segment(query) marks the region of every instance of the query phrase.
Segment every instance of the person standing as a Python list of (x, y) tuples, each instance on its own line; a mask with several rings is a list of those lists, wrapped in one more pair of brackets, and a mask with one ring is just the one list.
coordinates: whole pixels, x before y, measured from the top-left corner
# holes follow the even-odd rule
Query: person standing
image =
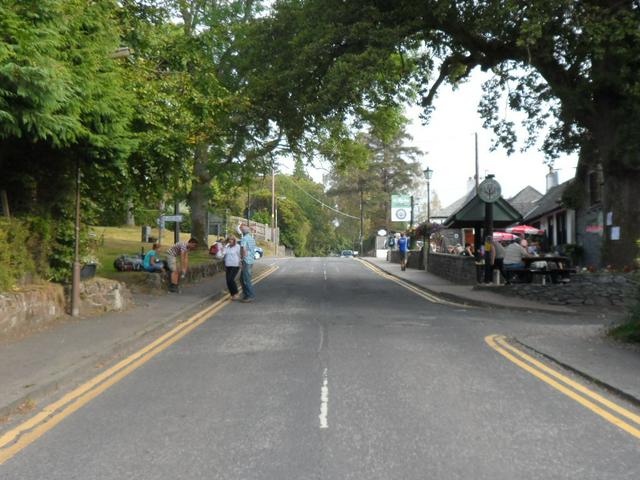
[(408, 253), (408, 238), (406, 237), (404, 232), (402, 232), (400, 237), (398, 240), (398, 247), (400, 254), (400, 258), (401, 270), (404, 271), (406, 270), (406, 266)]
[(224, 251), (224, 261), (226, 276), (226, 281), (229, 292), (231, 296), (231, 300), (237, 300), (239, 291), (235, 279), (240, 269), (241, 256), (241, 250), (240, 245), (237, 244), (237, 240), (234, 236), (230, 236), (227, 244), (223, 251)]
[(249, 226), (245, 224), (241, 224), (240, 229), (243, 236), (242, 237), (240, 245), (241, 249), (241, 282), (243, 289), (243, 302), (248, 303), (253, 301), (255, 297), (252, 280), (252, 268), (255, 261), (255, 249), (256, 245), (255, 240), (251, 234)]
[(191, 238), (187, 243), (182, 241), (175, 244), (167, 250), (167, 267), (171, 273), (170, 278), (171, 282), (169, 286), (169, 292), (178, 292), (178, 288), (179, 274), (177, 266), (178, 256), (180, 259), (180, 267), (182, 276), (184, 276), (188, 269), (188, 256), (189, 252), (194, 250), (197, 248), (198, 242), (195, 238)]
[(494, 271), (496, 268), (505, 280), (506, 283), (509, 284), (509, 280), (506, 275), (504, 269), (504, 261), (506, 250), (503, 245), (499, 241), (494, 238), (492, 241), (491, 258)]

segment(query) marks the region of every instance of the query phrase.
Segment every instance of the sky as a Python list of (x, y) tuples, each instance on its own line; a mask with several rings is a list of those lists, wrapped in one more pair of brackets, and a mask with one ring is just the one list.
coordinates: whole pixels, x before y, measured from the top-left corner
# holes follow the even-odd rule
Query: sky
[[(413, 144), (426, 153), (421, 162), (424, 170), (428, 165), (434, 172), (431, 182), (431, 192), (435, 191), (443, 206), (449, 205), (467, 193), (467, 180), (474, 175), (475, 163), (474, 133), (478, 132), (479, 170), (481, 180), (487, 173), (493, 174), (502, 187), (503, 197), (510, 198), (528, 185), (543, 193), (546, 189), (546, 175), (549, 169), (544, 163), (545, 156), (535, 148), (522, 153), (518, 150), (509, 157), (504, 149), (490, 151), (494, 132), (482, 128), (483, 121), (476, 109), (482, 94), (482, 84), (490, 74), (475, 70), (469, 80), (454, 91), (449, 85), (442, 85), (434, 102), (435, 109), (427, 126), (423, 125), (419, 117), (421, 110), (419, 106), (408, 106), (406, 113), (412, 123), (408, 129), (413, 139)], [(574, 177), (577, 160), (577, 154), (558, 158), (554, 165), (558, 171), (560, 183)], [(321, 182), (326, 170), (309, 167), (308, 172), (315, 181)], [(516, 113), (504, 107), (503, 114), (515, 121), (518, 117)], [(285, 160), (284, 166), (287, 171), (292, 168)], [(521, 127), (518, 132), (525, 132)]]

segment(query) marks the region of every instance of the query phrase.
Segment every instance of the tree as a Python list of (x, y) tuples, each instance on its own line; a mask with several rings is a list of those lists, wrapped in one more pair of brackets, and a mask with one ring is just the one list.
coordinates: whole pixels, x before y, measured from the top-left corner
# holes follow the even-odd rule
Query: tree
[(640, 43), (640, 9), (636, 1), (605, 2), (584, 0), (558, 0), (491, 2), (430, 0), (421, 2), (402, 0), (391, 2), (357, 0), (346, 2), (335, 0), (311, 0), (300, 2), (292, 0), (277, 2), (274, 16), (263, 21), (256, 29), (256, 35), (264, 40), (271, 39), (261, 52), (268, 58), (268, 76), (284, 72), (275, 100), (289, 91), (287, 117), (278, 119), (293, 135), (302, 136), (301, 132), (328, 118), (344, 115), (351, 107), (362, 105), (364, 98), (375, 101), (398, 92), (398, 86), (416, 81), (421, 84), (420, 95), (427, 116), (439, 86), (444, 82), (459, 83), (476, 67), (494, 72), (495, 78), (488, 83), (480, 110), (496, 133), (500, 144), (512, 149), (516, 143), (512, 124), (500, 118), (497, 106), (505, 89), (511, 108), (525, 112), (525, 123), (531, 135), (524, 146), (531, 146), (549, 119), (555, 122), (543, 146), (551, 160), (560, 151), (580, 150), (580, 172), (602, 165), (605, 180), (604, 211), (612, 211), (624, 234), (614, 247), (607, 238), (605, 245), (605, 261), (618, 266), (633, 263), (637, 249), (636, 241), (640, 236), (640, 204), (633, 192), (640, 179), (640, 136), (635, 128), (640, 115), (639, 61)]
[[(371, 124), (367, 132), (360, 133), (356, 138), (363, 153), (355, 150), (361, 158), (349, 160), (345, 168), (334, 168), (331, 178), (331, 188), (328, 193), (338, 199), (341, 205), (349, 205), (351, 209), (357, 208), (363, 217), (362, 236), (368, 237), (381, 228), (390, 229), (390, 202), (392, 194), (407, 193), (413, 188), (421, 175), (419, 162), (416, 158), (423, 153), (418, 149), (406, 144), (412, 140), (405, 130), (407, 121), (398, 108), (383, 108), (366, 115)], [(353, 149), (343, 152), (347, 157)]]
[[(4, 183), (12, 198), (14, 209), (17, 213), (38, 213), (61, 216), (69, 206), (69, 195), (73, 190), (76, 166), (80, 164), (84, 175), (83, 184), (90, 199), (115, 198), (118, 191), (114, 184), (123, 168), (125, 159), (133, 144), (128, 128), (130, 116), (129, 98), (123, 81), (121, 61), (113, 58), (113, 53), (120, 44), (118, 26), (112, 14), (116, 6), (115, 1), (95, 2), (84, 0), (59, 1), (47, 0), (22, 2), (8, 1), (0, 5), (0, 30), (3, 39), (0, 43), (0, 149)], [(116, 180), (106, 185), (105, 176)]]

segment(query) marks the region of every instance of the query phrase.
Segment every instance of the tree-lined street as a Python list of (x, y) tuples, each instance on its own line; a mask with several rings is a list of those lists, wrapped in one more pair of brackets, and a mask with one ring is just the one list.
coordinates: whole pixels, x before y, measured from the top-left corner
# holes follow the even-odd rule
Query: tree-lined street
[[(258, 284), (258, 301), (248, 305), (232, 303), (62, 421), (0, 466), (0, 477), (10, 479), (130, 478), (309, 479), (472, 478), (476, 479), (549, 478), (633, 479), (640, 473), (638, 439), (502, 356), (484, 341), (489, 334), (519, 336), (593, 322), (587, 318), (495, 310), (434, 303), (383, 276), (358, 260), (333, 258), (275, 260), (278, 269)], [(636, 415), (640, 413), (635, 407), (544, 360), (545, 364)], [(637, 422), (606, 409), (639, 429)]]

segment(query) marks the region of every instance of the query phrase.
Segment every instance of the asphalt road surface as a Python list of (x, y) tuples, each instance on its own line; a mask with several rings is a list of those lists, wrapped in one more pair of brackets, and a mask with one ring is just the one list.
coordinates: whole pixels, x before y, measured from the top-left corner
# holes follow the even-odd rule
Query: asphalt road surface
[[(96, 396), (0, 465), (0, 479), (138, 479), (330, 480), (493, 479), (640, 479), (640, 439), (621, 426), (501, 354), (484, 339), (493, 333), (508, 336), (577, 320), (464, 307), (434, 302), (372, 271), (359, 260), (335, 258), (277, 260), (278, 269), (257, 286), (257, 300), (250, 304), (230, 303), (198, 327)], [(603, 396), (637, 416), (639, 410), (587, 384), (590, 391)]]

